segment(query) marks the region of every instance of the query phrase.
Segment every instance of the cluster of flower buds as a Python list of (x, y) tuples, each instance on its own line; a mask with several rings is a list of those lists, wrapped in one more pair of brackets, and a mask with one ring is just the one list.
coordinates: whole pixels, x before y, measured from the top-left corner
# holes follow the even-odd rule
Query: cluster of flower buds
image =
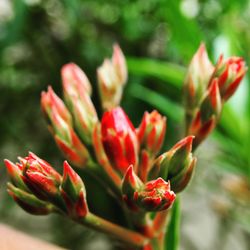
[[(93, 138), (93, 142), (98, 162), (100, 163), (113, 180), (123, 176), (122, 184), (123, 198), (132, 210), (137, 210), (139, 202), (142, 205), (142, 200), (140, 194), (154, 194), (147, 191), (152, 185), (146, 185), (149, 180), (156, 181), (158, 177), (163, 179), (165, 183), (165, 189), (170, 191), (169, 179), (173, 191), (178, 192), (182, 191), (187, 185), (192, 175), (196, 160), (192, 155), (192, 148), (193, 136), (189, 136), (177, 143), (172, 149), (156, 158), (157, 154), (160, 150), (164, 137), (166, 129), (166, 118), (162, 116), (156, 111), (149, 113), (145, 113), (139, 128), (135, 129), (132, 123), (121, 107), (117, 107), (105, 112), (102, 118), (100, 125), (96, 127)], [(167, 201), (162, 197), (162, 201), (156, 209), (160, 210), (169, 206), (161, 204)], [(160, 191), (155, 193), (158, 200), (158, 195), (164, 193), (160, 187)], [(133, 200), (135, 191), (138, 195), (138, 201)], [(146, 206), (145, 207), (146, 210), (154, 210)], [(115, 181), (119, 186), (120, 181)], [(160, 180), (155, 183), (160, 183), (163, 185)], [(133, 167), (128, 168), (131, 164)]]
[[(78, 66), (73, 63), (70, 63), (63, 66), (61, 72), (64, 97), (67, 107), (65, 105), (63, 101), (56, 95), (51, 87), (49, 87), (47, 92), (42, 92), (41, 101), (42, 110), (49, 123), (49, 129), (53, 135), (58, 146), (69, 162), (76, 166), (81, 168), (87, 165), (91, 158), (88, 148), (95, 142), (93, 138), (94, 131), (99, 125), (98, 117), (94, 106), (91, 100), (92, 89), (90, 82), (85, 74)], [(102, 105), (105, 110), (118, 106), (120, 102), (124, 85), (127, 79), (127, 69), (125, 59), (123, 53), (118, 45), (114, 45), (112, 60), (106, 59), (101, 67), (97, 70), (100, 94)], [(136, 159), (134, 159), (133, 164), (135, 163)], [(101, 133), (105, 133), (103, 129)], [(127, 163), (124, 161), (123, 165)]]
[(186, 108), (186, 126), (187, 134), (193, 135), (195, 136), (194, 145), (195, 148), (206, 138), (216, 125), (220, 116), (223, 105), (234, 93), (238, 87), (247, 70), (247, 68), (243, 59), (238, 57), (232, 57), (226, 60), (221, 55), (215, 67), (210, 61), (204, 44), (202, 44), (194, 56), (189, 66), (184, 86), (184, 96)]
[(15, 164), (8, 160), (5, 160), (5, 164), (12, 183), (8, 183), (8, 192), (19, 205), (26, 211), (32, 214), (41, 215), (45, 215), (54, 212), (66, 214), (72, 218), (80, 218), (85, 217), (88, 211), (85, 189), (84, 185), (81, 179), (65, 160), (64, 165), (64, 170), (63, 177), (48, 163), (31, 152), (26, 158), (19, 158), (19, 162)]
[[(192, 155), (192, 148), (193, 136), (188, 136), (176, 144), (172, 149), (156, 158), (155, 158), (161, 147), (164, 137), (166, 129), (166, 118), (161, 116), (156, 110), (151, 113), (145, 113), (139, 128), (135, 129), (128, 117), (120, 106), (105, 112), (103, 116), (100, 124), (95, 130), (93, 138), (94, 146), (97, 158), (108, 173), (114, 175), (114, 172), (122, 177), (123, 175), (122, 186), (123, 199), (131, 210), (136, 211), (144, 210), (147, 211), (158, 211), (169, 208), (174, 201), (175, 195), (173, 192), (180, 192), (186, 187), (190, 180), (195, 166), (196, 160)], [(171, 183), (172, 191), (170, 189), (170, 182)]]
[[(80, 168), (86, 167), (90, 171), (94, 169), (97, 176), (101, 180), (120, 202), (125, 202), (129, 209), (127, 215), (131, 215), (134, 228), (145, 235), (137, 235), (134, 239), (134, 233), (111, 223), (90, 213), (87, 205), (85, 188), (81, 179), (65, 160), (63, 167), (63, 175), (61, 175), (49, 164), (32, 153), (27, 157), (19, 159), (19, 163), (15, 164), (7, 160), (5, 162), (11, 181), (8, 185), (8, 192), (21, 207), (30, 213), (42, 215), (55, 212), (67, 215), (73, 219), (93, 228), (108, 233), (112, 233), (127, 242), (132, 242), (136, 247), (137, 236), (141, 241), (140, 249), (152, 249), (150, 242), (145, 236), (150, 237), (156, 223), (164, 225), (165, 213), (158, 213), (154, 218), (154, 223), (147, 212), (157, 212), (169, 209), (175, 200), (176, 194), (184, 190), (190, 181), (196, 165), (196, 160), (191, 151), (201, 143), (215, 127), (224, 104), (236, 90), (247, 70), (243, 59), (234, 57), (227, 60), (220, 57), (217, 64), (213, 66), (208, 57), (205, 46), (202, 44), (193, 58), (189, 67), (185, 83), (185, 96), (187, 131), (188, 136), (178, 142), (168, 151), (159, 155), (165, 138), (167, 124), (166, 118), (156, 111), (145, 112), (139, 125), (136, 129), (120, 105), (123, 89), (127, 79), (127, 71), (125, 59), (119, 47), (115, 44), (112, 59), (106, 59), (97, 72), (101, 101), (104, 113), (99, 122), (95, 108), (91, 100), (92, 88), (87, 76), (77, 65), (70, 63), (64, 66), (61, 71), (65, 104), (54, 92), (50, 86), (47, 92), (42, 92), (41, 101), (42, 110), (49, 123), (49, 129), (60, 149), (71, 164)], [(149, 217), (151, 229), (145, 226)], [(162, 217), (163, 223), (158, 223)]]
[(98, 82), (99, 90), (103, 108), (105, 110), (109, 110), (114, 107), (118, 106), (120, 103), (124, 86), (127, 80), (127, 68), (125, 58), (119, 46), (114, 44), (113, 49), (113, 54), (112, 59), (105, 59), (102, 65), (97, 69)]

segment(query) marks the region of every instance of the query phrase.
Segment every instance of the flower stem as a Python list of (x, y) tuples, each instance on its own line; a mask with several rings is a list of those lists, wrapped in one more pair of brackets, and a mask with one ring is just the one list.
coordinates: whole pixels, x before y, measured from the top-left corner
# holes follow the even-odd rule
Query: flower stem
[(153, 226), (155, 234), (156, 235), (157, 235), (163, 231), (164, 230), (165, 230), (167, 222), (169, 211), (170, 210), (164, 210), (162, 211), (157, 213), (155, 217), (153, 222)]
[(149, 239), (138, 233), (127, 229), (125, 228), (110, 222), (91, 213), (87, 213), (86, 217), (80, 219), (80, 221), (78, 220), (76, 221), (88, 227), (104, 233), (108, 235), (113, 236), (122, 241), (130, 245), (132, 245), (138, 247), (142, 247), (146, 245), (149, 241)]

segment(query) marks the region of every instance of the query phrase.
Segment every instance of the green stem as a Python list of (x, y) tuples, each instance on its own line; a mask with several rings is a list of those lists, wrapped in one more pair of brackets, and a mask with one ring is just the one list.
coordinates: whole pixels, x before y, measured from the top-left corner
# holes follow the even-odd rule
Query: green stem
[(138, 233), (127, 229), (118, 225), (114, 224), (110, 222), (91, 213), (87, 213), (86, 217), (80, 219), (80, 221), (78, 220), (76, 221), (88, 227), (104, 233), (110, 236), (113, 236), (122, 241), (130, 245), (137, 247), (141, 247), (141, 248), (146, 245), (149, 241), (149, 239)]
[(165, 232), (166, 227), (167, 223), (168, 216), (169, 214), (169, 210), (164, 210), (162, 211), (157, 213), (154, 219), (153, 226), (153, 230), (154, 228), (155, 235), (159, 235), (160, 233)]

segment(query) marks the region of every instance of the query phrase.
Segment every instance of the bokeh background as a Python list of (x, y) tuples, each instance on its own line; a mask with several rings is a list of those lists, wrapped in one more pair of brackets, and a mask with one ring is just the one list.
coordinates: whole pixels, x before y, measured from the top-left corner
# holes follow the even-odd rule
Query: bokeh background
[[(48, 131), (40, 110), (40, 93), (50, 83), (57, 93), (61, 94), (60, 68), (63, 64), (73, 61), (83, 68), (96, 90), (96, 69), (102, 62), (104, 58), (111, 56), (113, 43), (118, 42), (126, 55), (129, 69), (129, 78), (122, 104), (134, 123), (138, 125), (144, 111), (156, 109), (168, 117), (168, 129), (165, 150), (183, 136), (183, 123), (182, 88), (186, 67), (201, 41), (205, 42), (212, 62), (216, 61), (220, 53), (243, 56), (250, 66), (250, 1), (246, 0), (129, 0), (111, 0), (107, 1), (95, 0), (11, 0), (0, 0), (0, 159), (8, 158), (15, 162), (18, 155), (24, 156), (30, 150), (57, 166), (59, 170), (63, 159)], [(248, 73), (236, 94), (225, 107), (218, 127), (212, 135), (197, 151), (198, 165), (193, 182), (182, 195), (181, 249), (190, 250), (248, 250), (250, 245), (250, 192), (249, 188), (250, 172), (250, 86)], [(57, 216), (37, 217), (26, 214), (8, 196), (5, 191), (7, 179), (3, 163), (0, 163), (0, 221), (28, 233), (69, 249), (107, 250), (119, 248), (102, 235), (94, 233)], [(113, 221), (121, 220), (116, 212), (116, 206), (107, 194), (100, 191), (92, 179), (86, 176), (87, 187), (96, 194), (96, 201), (92, 204), (93, 210), (105, 217), (112, 217)], [(98, 204), (105, 207), (102, 213), (98, 210)], [(92, 100), (97, 103), (96, 93)]]

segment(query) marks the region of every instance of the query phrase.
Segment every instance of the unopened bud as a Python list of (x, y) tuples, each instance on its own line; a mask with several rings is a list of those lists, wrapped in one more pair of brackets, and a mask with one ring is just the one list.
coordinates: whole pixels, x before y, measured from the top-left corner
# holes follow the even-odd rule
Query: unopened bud
[(10, 178), (12, 184), (17, 187), (23, 190), (28, 191), (28, 187), (26, 185), (23, 180), (22, 165), (19, 163), (17, 163), (15, 164), (10, 161), (6, 159), (5, 158), (4, 162), (7, 169), (8, 174)]
[(134, 199), (134, 192), (135, 192), (143, 187), (143, 183), (140, 179), (135, 173), (132, 165), (130, 165), (127, 170), (124, 176), (122, 183), (122, 190), (123, 198), (126, 203), (130, 209), (135, 211), (138, 209), (135, 204)]
[(104, 113), (101, 124), (102, 142), (107, 156), (112, 166), (117, 170), (124, 174), (128, 167), (131, 163), (136, 169), (138, 161), (138, 140), (135, 131), (135, 129), (131, 122), (123, 110), (119, 107), (111, 110)]
[(23, 179), (25, 183), (34, 194), (40, 199), (47, 201), (52, 201), (58, 197), (59, 191), (59, 187), (61, 183), (62, 178), (59, 173), (55, 170), (53, 168), (50, 164), (41, 159), (33, 153), (29, 153), (29, 156), (25, 158), (22, 162), (22, 169), (24, 178)]
[(166, 117), (162, 116), (155, 110), (156, 111), (150, 112), (152, 113), (145, 112), (141, 123), (137, 131), (138, 138), (141, 146), (141, 148), (145, 149), (153, 156), (157, 154), (161, 148), (162, 144), (163, 143), (166, 130)]
[(194, 147), (197, 147), (212, 131), (215, 127), (221, 113), (222, 107), (221, 98), (218, 85), (218, 81), (217, 78), (215, 78), (209, 88), (200, 106), (200, 108), (195, 115), (192, 121), (188, 130), (188, 133), (195, 136), (194, 145)]
[(71, 63), (66, 65), (62, 68), (62, 72), (63, 88), (65, 98), (70, 110), (73, 115), (75, 123), (76, 128), (81, 138), (85, 143), (90, 144), (92, 139), (92, 134), (94, 125), (98, 120), (96, 111), (94, 106), (90, 98), (91, 86), (86, 76), (77, 65)]
[(71, 216), (76, 217), (83, 217), (87, 215), (88, 209), (86, 198), (86, 192), (85, 187), (82, 180), (78, 174), (71, 168), (69, 164), (65, 161), (64, 164), (64, 168), (63, 179), (61, 187), (61, 193), (67, 207), (68, 212)]
[(109, 59), (105, 59), (103, 64), (98, 68), (97, 72), (99, 88), (100, 93), (102, 102), (102, 105), (105, 110), (108, 110), (117, 106), (119, 106), (122, 97), (123, 87), (126, 82), (127, 78), (127, 68), (125, 58), (119, 46), (115, 44), (113, 50), (113, 55), (112, 60)]
[(10, 196), (12, 196), (12, 197), (19, 206), (27, 212), (36, 215), (46, 215), (54, 211), (53, 207), (51, 204), (38, 199), (38, 198), (31, 194), (21, 189), (20, 189), (9, 183), (8, 184), (8, 190), (7, 190)]
[(193, 110), (199, 103), (205, 92), (210, 79), (212, 74), (214, 70), (214, 68), (213, 64), (209, 60), (205, 45), (202, 43), (197, 51), (193, 57), (189, 66), (187, 74), (184, 85), (184, 95), (186, 107), (186, 109), (191, 110)]
[[(192, 154), (192, 148), (193, 136), (188, 136), (180, 141), (173, 147), (168, 151), (157, 158), (153, 166), (151, 175), (160, 176), (166, 180), (170, 180), (172, 186), (173, 192), (177, 192), (184, 189), (190, 180), (187, 177), (189, 174), (191, 177), (195, 164), (194, 158)], [(184, 179), (188, 181), (184, 184)]]
[(218, 83), (221, 96), (224, 101), (228, 100), (234, 93), (238, 87), (246, 72), (247, 70), (247, 66), (246, 68), (245, 61), (240, 57), (231, 57), (225, 61), (222, 55), (219, 58), (214, 71), (212, 79), (214, 78), (218, 78)]
[(81, 68), (77, 65), (73, 63), (69, 63), (65, 65), (64, 65), (61, 70), (62, 79), (63, 83), (67, 89), (70, 93), (75, 94), (75, 90), (77, 89), (78, 90), (80, 95), (87, 92), (90, 96), (91, 95), (92, 89), (89, 80), (86, 75)]
[(174, 192), (170, 190), (170, 183), (165, 181), (161, 178), (158, 178), (158, 179), (148, 182), (145, 185), (141, 190), (135, 192), (134, 195), (134, 199), (137, 205), (141, 208), (147, 211), (159, 211), (167, 209), (171, 206), (174, 201), (176, 196)]

